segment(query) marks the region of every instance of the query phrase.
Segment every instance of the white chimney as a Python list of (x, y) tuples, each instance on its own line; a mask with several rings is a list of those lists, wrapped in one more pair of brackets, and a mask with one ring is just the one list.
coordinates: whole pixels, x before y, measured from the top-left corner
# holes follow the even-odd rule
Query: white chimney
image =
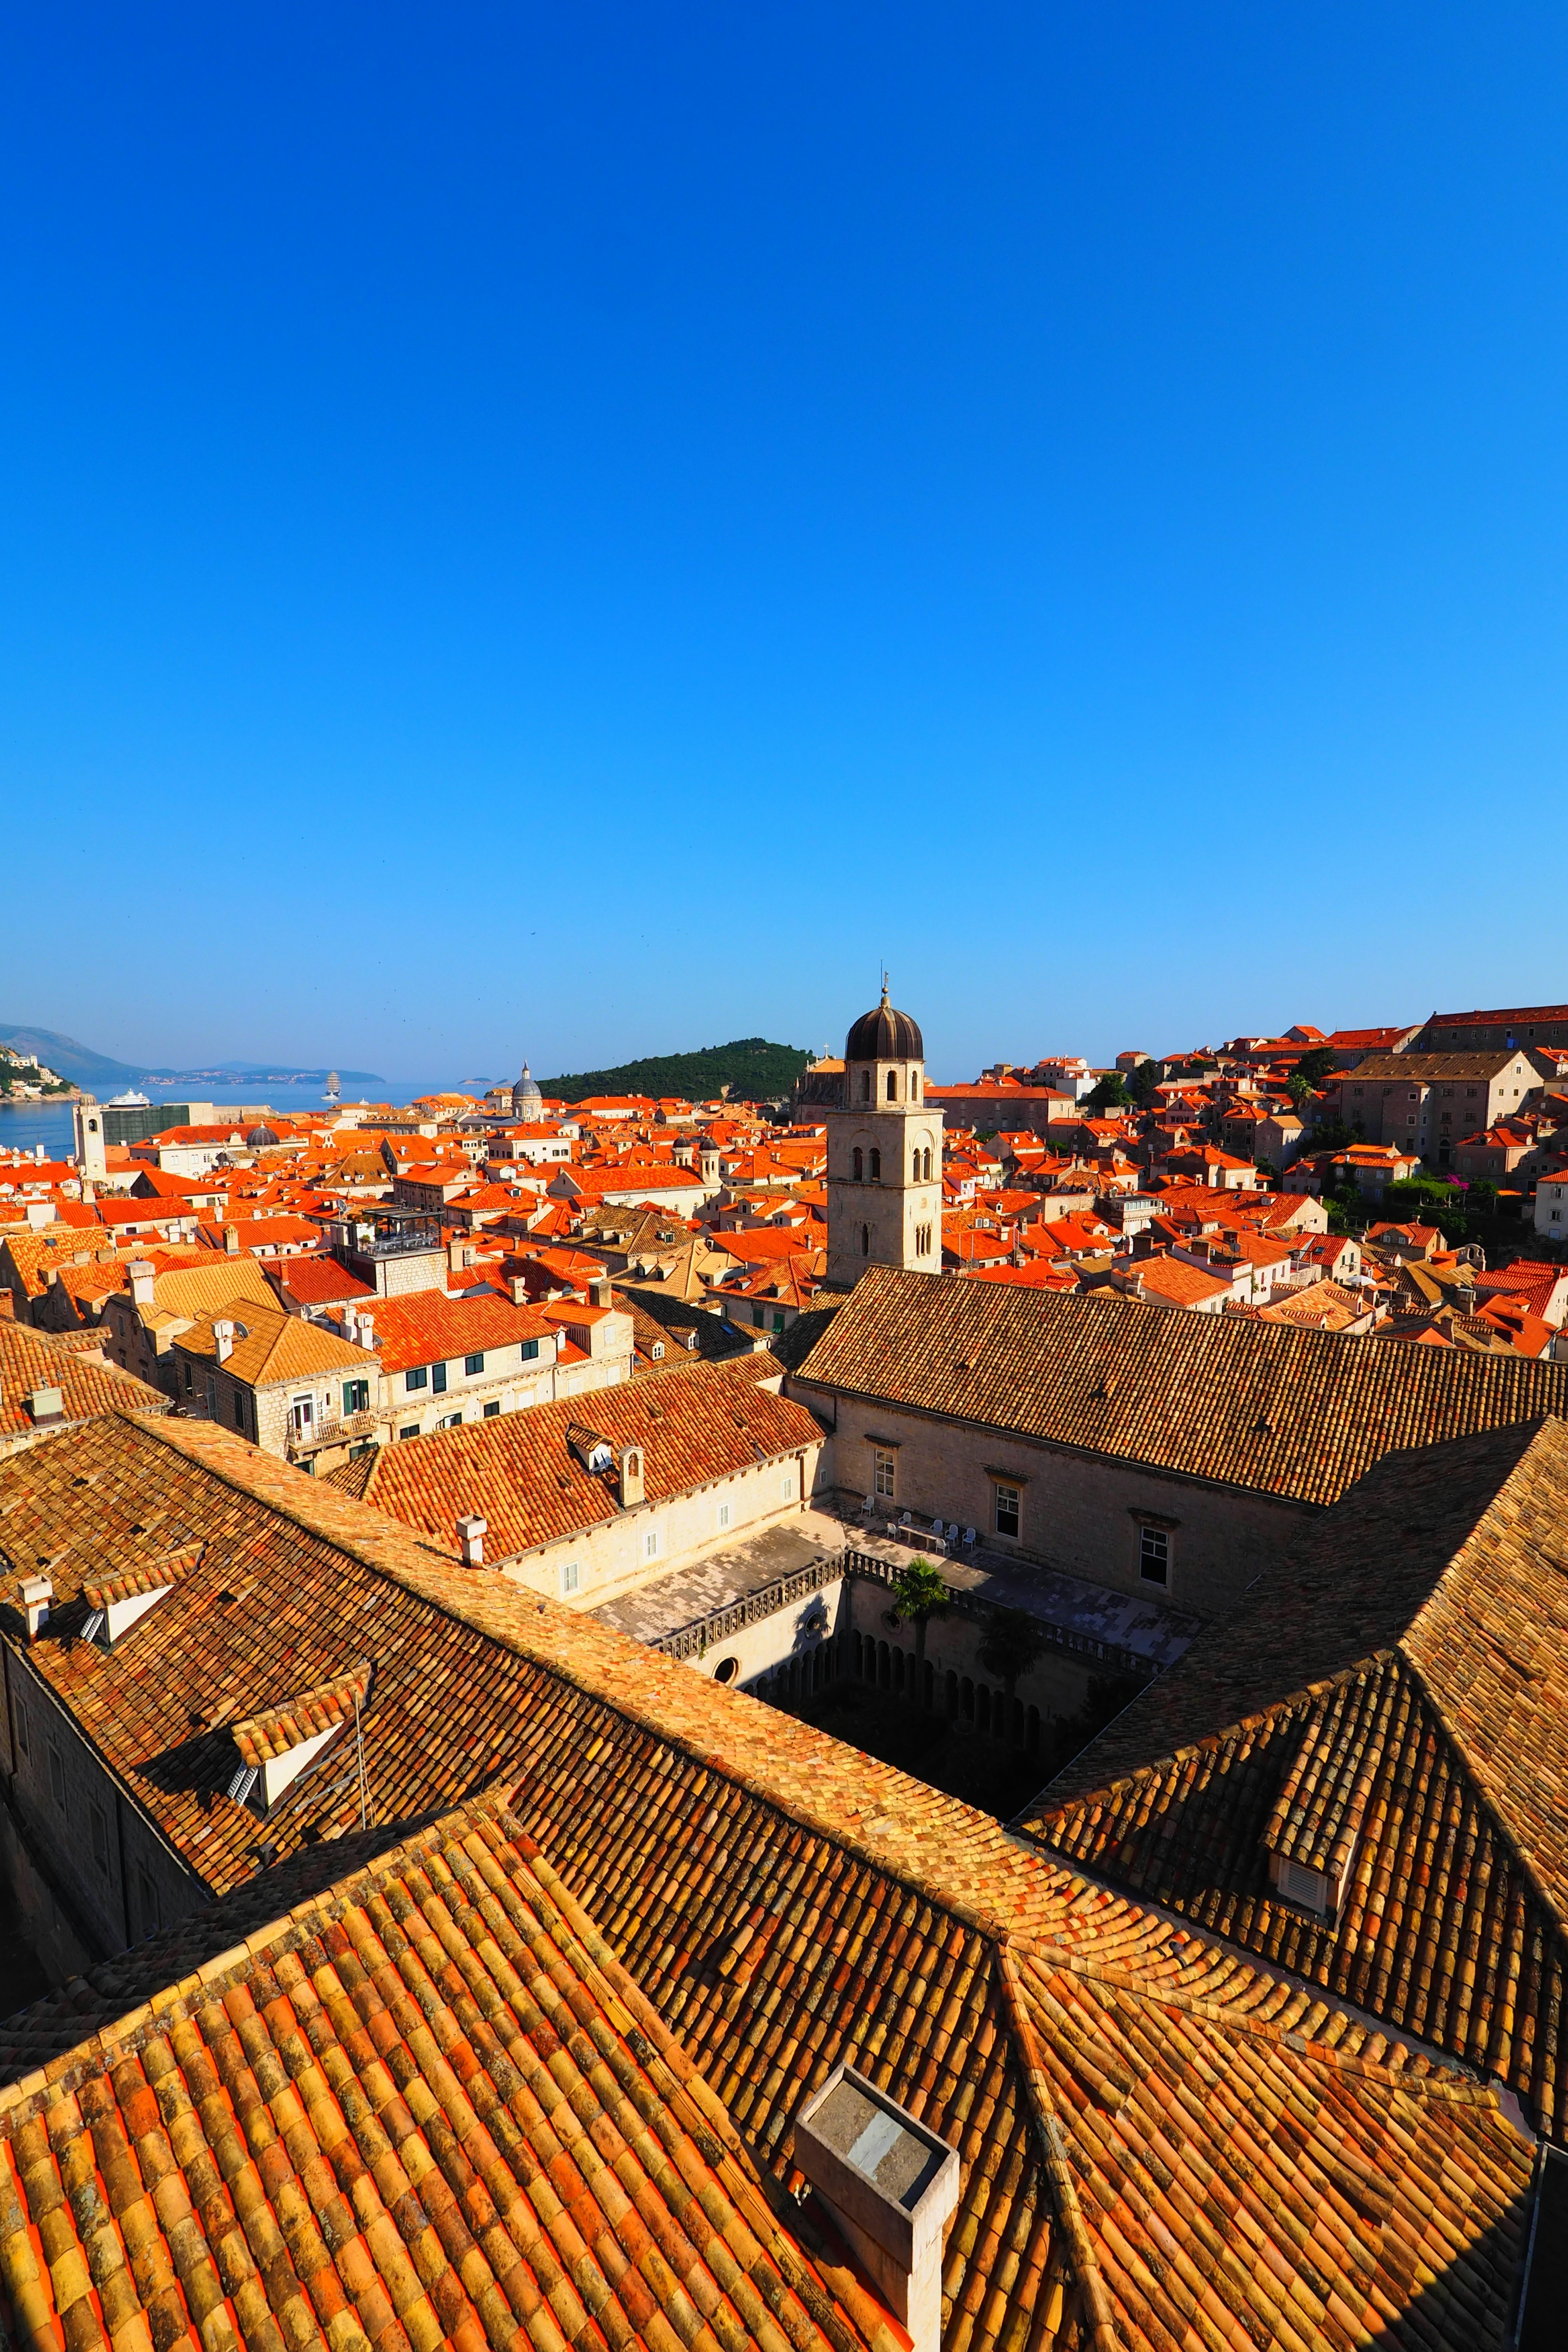
[(233, 1349), (235, 1335), (235, 1326), (232, 1320), (221, 1318), (214, 1321), (212, 1328), (217, 1361), (221, 1364), (226, 1361)]
[(40, 1386), (31, 1391), (28, 1401), (31, 1416), (36, 1425), (43, 1426), (62, 1421), (64, 1414), (63, 1392), (58, 1387)]
[(35, 1231), (45, 1229), (55, 1222), (55, 1205), (49, 1201), (29, 1201), (26, 1204), (26, 1216), (29, 1228)]
[(44, 1144), (40, 1141), (35, 1144), (35, 1164), (43, 1164), (46, 1156)]
[(154, 1302), (154, 1269), (152, 1262), (139, 1258), (128, 1264), (127, 1272), (133, 1306), (138, 1309), (153, 1307)]
[(795, 2119), (794, 2158), (827, 2206), (834, 2221), (912, 2340), (913, 2352), (941, 2352), (942, 2235), (958, 2202), (961, 2182), (958, 2152), (850, 2066), (840, 2065)]
[(53, 1591), (52, 1580), (47, 1575), (36, 1575), (23, 1580), (21, 1590), (26, 1620), (27, 1640), (36, 1641), (47, 1622)]
[(484, 1517), (477, 1516), (462, 1516), (456, 1520), (456, 1530), (463, 1563), (468, 1568), (478, 1568), (483, 1565), (483, 1541), (489, 1525)]

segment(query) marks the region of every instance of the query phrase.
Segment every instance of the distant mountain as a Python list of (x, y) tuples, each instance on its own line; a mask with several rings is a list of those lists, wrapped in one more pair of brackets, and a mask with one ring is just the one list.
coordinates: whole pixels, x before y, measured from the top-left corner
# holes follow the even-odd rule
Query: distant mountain
[(97, 1053), (65, 1034), (30, 1026), (0, 1027), (0, 1042), (55, 1070), (61, 1076), (84, 1088), (123, 1088), (141, 1074), (135, 1066)]
[[(128, 1063), (102, 1055), (65, 1034), (26, 1025), (0, 1028), (0, 1043), (41, 1062), (78, 1087), (98, 1092), (117, 1091), (145, 1083), (187, 1087), (198, 1097), (203, 1087), (261, 1083), (277, 1086), (297, 1086), (321, 1091), (329, 1075), (327, 1068), (305, 1069), (238, 1059), (196, 1070)], [(338, 1073), (343, 1090), (374, 1091), (379, 1099), (388, 1098), (387, 1082), (376, 1073), (345, 1068)]]
[(807, 1050), (751, 1037), (708, 1048), (642, 1059), (598, 1070), (539, 1079), (543, 1095), (574, 1104), (591, 1096), (633, 1094), (700, 1101), (717, 1097), (726, 1085), (736, 1098), (772, 1102), (788, 1094), (812, 1055)]

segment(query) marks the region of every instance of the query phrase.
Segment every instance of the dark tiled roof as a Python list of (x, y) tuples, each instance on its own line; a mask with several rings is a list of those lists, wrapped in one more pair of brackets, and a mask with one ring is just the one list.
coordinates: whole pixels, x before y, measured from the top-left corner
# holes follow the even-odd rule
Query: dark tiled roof
[[(1550, 2128), (1563, 2132), (1568, 2102), (1557, 2046), (1568, 1961), (1568, 1427), (1556, 1420), (1386, 1460), (1302, 1539), (1291, 1559), (1134, 1701), (1021, 1817), (1029, 1835), (1509, 2082)], [(1269, 1852), (1323, 1873), (1344, 1892), (1336, 1920), (1321, 1920), (1281, 1898), (1269, 1885)]]
[(866, 1272), (796, 1375), (801, 1381), (1311, 1504), (1329, 1505), (1384, 1453), (1568, 1411), (1568, 1365), (1441, 1349), (1369, 1347), (1363, 1339), (1220, 1317), (1160, 1312), (1113, 1297), (1073, 1297), (878, 1267)]
[[(1532, 2153), (1489, 2093), (1291, 1983), (1023, 1848), (986, 1817), (498, 1576), (459, 1570), (371, 1511), (201, 1423), (132, 1433), (216, 1485), (273, 1510), (267, 1565), (278, 1610), (310, 1536), (334, 1559), (345, 1622), (374, 1583), (372, 1725), (398, 1672), (403, 1609), (417, 1605), (432, 1748), (468, 1752), (502, 1716), (512, 1822), (449, 1824), (239, 1954), (209, 1956), (228, 1906), (181, 1927), (163, 1957), (207, 1969), (151, 1992), (151, 2008), (16, 2086), (3, 2252), (8, 2293), (35, 2334), (59, 2310), (126, 2318), (149, 2295), (167, 2342), (229, 2295), (241, 2332), (260, 2337), (268, 2299), (290, 2329), (364, 2327), (377, 2280), (416, 2341), (463, 2335), (476, 2279), (491, 2342), (514, 2338), (514, 2219), (548, 2265), (563, 2246), (535, 2194), (595, 2215), (534, 2154), (532, 2095), (570, 2132), (607, 2096), (570, 2032), (534, 2072), (541, 1958), (557, 1987), (554, 1870), (696, 2066), (689, 2095), (788, 2186), (794, 2116), (839, 2058), (848, 2057), (961, 2150), (963, 2189), (945, 2252), (946, 2352), (1047, 2352), (1065, 2282), (1100, 2352), (1127, 2344), (1434, 2344), (1460, 2313), (1467, 2344), (1500, 2352), (1517, 2268)], [(609, 2283), (610, 2340), (640, 2242), (632, 2207), (590, 2242)], [(35, 2055), (109, 1993), (81, 1985), (6, 2036)], [(82, 2248), (63, 2191), (88, 2189), (110, 2211)], [(320, 1847), (270, 1881), (297, 1899)], [(155, 1628), (206, 1575), (206, 1560), (147, 1622)], [(254, 1916), (261, 1878), (236, 1895), (236, 1936)], [(625, 1989), (618, 1997), (651, 2044), (657, 2029)], [(483, 1645), (471, 1659), (436, 1646), (462, 1635)], [(149, 1987), (131, 1954), (122, 1980), (134, 1996)], [(565, 2263), (561, 2297), (583, 2294), (582, 2273)], [(507, 2172), (485, 2169), (505, 2127)], [(620, 2061), (585, 2019), (611, 2076)], [(822, 2273), (853, 2316), (848, 2281)]]
[(618, 1385), (382, 1447), (334, 1480), (456, 1555), (455, 1522), (459, 1515), (479, 1514), (487, 1519), (486, 1553), (492, 1562), (618, 1517), (616, 1470), (591, 1473), (570, 1444), (570, 1431), (580, 1423), (589, 1424), (616, 1453), (634, 1444), (643, 1449), (645, 1496), (650, 1505), (821, 1441), (823, 1431), (805, 1407), (772, 1393), (760, 1384), (778, 1369), (765, 1353), (718, 1366), (691, 1363), (654, 1382)]

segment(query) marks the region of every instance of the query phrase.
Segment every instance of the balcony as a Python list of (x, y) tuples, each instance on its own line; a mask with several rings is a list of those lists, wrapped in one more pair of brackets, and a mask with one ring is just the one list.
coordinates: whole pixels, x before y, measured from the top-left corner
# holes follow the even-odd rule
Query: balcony
[(392, 1203), (377, 1202), (374, 1206), (335, 1222), (331, 1229), (334, 1244), (339, 1253), (374, 1262), (418, 1254), (440, 1253), (442, 1247), (440, 1216), (427, 1210), (409, 1208)]
[(295, 1430), (291, 1425), (286, 1439), (286, 1458), (291, 1461), (304, 1460), (321, 1451), (366, 1440), (374, 1441), (387, 1416), (368, 1411), (349, 1414), (322, 1414), (307, 1430)]

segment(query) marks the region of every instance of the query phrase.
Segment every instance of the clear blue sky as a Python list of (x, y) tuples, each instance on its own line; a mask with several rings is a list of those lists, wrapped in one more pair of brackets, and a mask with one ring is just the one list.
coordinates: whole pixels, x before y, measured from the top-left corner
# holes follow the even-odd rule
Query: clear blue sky
[(427, 1077), (570, 1067), (755, 1033), (819, 1045), (872, 999), (882, 956), (942, 1077), (1053, 1048), (1166, 1047), (1305, 1017), (1328, 1025), (1568, 995), (1560, 873), (1567, 819), (1567, 17), (1560, 6), (653, 5), (88, 8), (57, 1), (9, 14), (0, 81), (0, 781), (6, 814), (0, 1018), (65, 1029), (124, 1057), (287, 1056)]

